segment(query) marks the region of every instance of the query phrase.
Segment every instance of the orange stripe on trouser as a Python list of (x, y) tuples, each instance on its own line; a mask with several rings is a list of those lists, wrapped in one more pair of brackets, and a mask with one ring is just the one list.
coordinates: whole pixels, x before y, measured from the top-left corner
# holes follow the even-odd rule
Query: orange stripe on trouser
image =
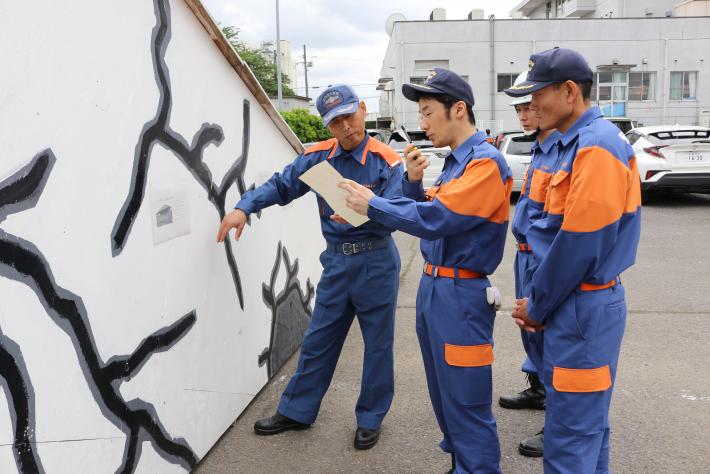
[(484, 274), (466, 269), (440, 266), (435, 266), (427, 262), (424, 267), (424, 273), (431, 276), (438, 277), (454, 278), (456, 277), (465, 279), (480, 278), (485, 278)]
[(492, 344), (488, 344), (469, 346), (462, 346), (449, 344), (445, 344), (445, 359), (447, 363), (452, 366), (465, 367), (477, 367), (491, 365), (494, 360)]
[(580, 393), (604, 391), (610, 388), (612, 384), (609, 364), (602, 367), (587, 369), (577, 369), (557, 367), (553, 368), (552, 386), (559, 392), (569, 392)]

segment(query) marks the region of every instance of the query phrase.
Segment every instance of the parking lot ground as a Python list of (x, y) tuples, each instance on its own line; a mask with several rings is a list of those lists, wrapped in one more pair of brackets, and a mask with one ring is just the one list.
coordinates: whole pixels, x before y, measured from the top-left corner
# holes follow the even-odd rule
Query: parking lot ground
[[(621, 277), (627, 292), (629, 313), (611, 412), (612, 432), (611, 466), (614, 473), (706, 473), (710, 471), (710, 250), (710, 195), (662, 195), (652, 197), (643, 210), (642, 236), (636, 265)], [(414, 327), (416, 291), (422, 264), (417, 239), (401, 234), (395, 234), (403, 264), (398, 305), (395, 350), (396, 391), (393, 405), (384, 423), (381, 441), (370, 451), (356, 451), (351, 444), (355, 427), (354, 408), (359, 389), (363, 344), (357, 324), (353, 325), (339, 362), (330, 390), (324, 399), (318, 420), (310, 430), (258, 438), (251, 429), (256, 419), (274, 414), (280, 395), (295, 367), (297, 356), (293, 356), (196, 468), (197, 473), (444, 473), (450, 466), (449, 457), (438, 450), (440, 435), (429, 401)], [(498, 314), (495, 332), (494, 397), (523, 388), (524, 378), (520, 370), (523, 354), (519, 333), (509, 316), (513, 301), (512, 263), (515, 249), (513, 239), (508, 237), (503, 261), (491, 280), (503, 291), (505, 306)], [(517, 452), (517, 443), (542, 428), (544, 412), (504, 410), (494, 404), (502, 452), (501, 467), (504, 473), (542, 473), (542, 460), (522, 457)]]

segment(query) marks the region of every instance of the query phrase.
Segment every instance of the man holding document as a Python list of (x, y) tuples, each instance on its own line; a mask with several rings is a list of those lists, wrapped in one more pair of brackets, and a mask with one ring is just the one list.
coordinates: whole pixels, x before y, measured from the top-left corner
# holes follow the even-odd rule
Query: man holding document
[[(354, 445), (358, 449), (369, 449), (378, 442), (382, 421), (389, 409), (394, 394), (393, 353), (394, 319), (399, 281), (400, 261), (398, 251), (391, 237), (392, 228), (354, 214), (345, 206), (344, 192), (336, 187), (344, 177), (360, 184), (386, 199), (401, 197), (403, 171), (400, 158), (392, 149), (366, 134), (365, 127), (366, 108), (353, 89), (346, 85), (335, 85), (324, 91), (317, 100), (317, 106), (325, 124), (334, 136), (307, 149), (282, 171), (257, 188), (244, 194), (231, 213), (222, 220), (217, 239), (221, 243), (235, 227), (238, 241), (249, 215), (275, 204), (284, 205), (316, 188), (322, 231), (328, 245), (320, 257), (323, 270), (317, 289), (314, 311), (303, 341), (296, 371), (283, 394), (276, 415), (257, 421), (253, 427), (257, 435), (273, 435), (284, 431), (306, 429), (316, 420), (321, 401), (329, 386), (344, 342), (355, 315), (358, 319), (364, 340), (365, 350), (360, 395), (355, 409), (357, 422)], [(332, 208), (341, 209), (342, 217)]]
[(476, 129), (473, 111), (474, 97), (470, 86), (460, 75), (438, 67), (424, 84), (404, 84), (401, 90), (406, 98), (418, 102), (422, 128), (436, 147), (450, 146), (453, 152), (445, 158), (442, 175), (425, 193), (422, 183), (423, 173), (428, 163), (419, 150), (408, 147), (406, 159), (407, 171), (403, 185), (404, 197), (390, 198), (375, 195), (365, 187), (351, 181), (345, 181), (340, 185), (350, 193), (346, 203), (355, 211), (383, 225), (393, 227), (421, 238), (421, 249), (425, 262), (416, 301), (416, 329), (422, 353), (430, 397), (443, 437), (440, 447), (452, 456), (452, 473), (499, 473), (500, 452), (495, 419), (491, 408), (492, 394), (493, 330), (496, 303), (500, 302), (499, 293), (491, 287), (487, 277), (496, 269), (502, 258), (509, 211), (509, 201), (512, 185), (511, 173), (501, 153), (488, 143), (484, 133)]

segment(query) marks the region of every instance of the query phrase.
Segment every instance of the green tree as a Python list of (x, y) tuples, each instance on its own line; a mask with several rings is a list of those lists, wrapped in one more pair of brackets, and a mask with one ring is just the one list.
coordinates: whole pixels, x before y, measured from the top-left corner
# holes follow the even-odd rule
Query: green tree
[(297, 136), (302, 143), (321, 141), (332, 137), (331, 133), (324, 125), (320, 116), (311, 114), (305, 109), (293, 109), (293, 110), (280, 112), (284, 119)]
[[(238, 38), (239, 29), (232, 26), (226, 26), (221, 28), (223, 33), (234, 49), (247, 64), (254, 74), (257, 79), (268, 95), (275, 96), (278, 94), (278, 90), (276, 70), (276, 65), (272, 62), (265, 59), (257, 48), (251, 48)], [(284, 96), (295, 95), (295, 92), (285, 83), (289, 81), (288, 75), (282, 73), (282, 92)]]

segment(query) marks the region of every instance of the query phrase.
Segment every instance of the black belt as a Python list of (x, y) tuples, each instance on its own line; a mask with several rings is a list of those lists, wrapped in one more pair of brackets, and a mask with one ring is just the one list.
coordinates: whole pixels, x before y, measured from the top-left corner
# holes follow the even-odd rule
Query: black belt
[(390, 245), (390, 239), (372, 239), (354, 242), (334, 243), (328, 242), (327, 249), (333, 251), (347, 255), (353, 255), (359, 253), (372, 251), (385, 248)]

